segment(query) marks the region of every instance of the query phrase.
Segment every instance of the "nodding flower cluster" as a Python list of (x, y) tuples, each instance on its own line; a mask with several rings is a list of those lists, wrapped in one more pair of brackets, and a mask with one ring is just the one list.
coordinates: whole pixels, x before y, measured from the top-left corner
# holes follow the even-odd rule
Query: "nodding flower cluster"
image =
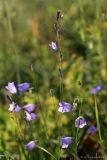
[[(34, 104), (28, 104), (22, 107), (21, 107), (16, 103), (12, 100), (12, 99), (8, 94), (9, 100), (11, 100), (11, 103), (9, 108), (8, 111), (13, 112), (17, 112), (17, 113), (21, 111), (21, 109), (23, 109), (25, 113), (26, 120), (30, 122), (38, 117), (34, 112), (37, 106)], [(6, 88), (9, 92), (13, 94), (17, 94), (19, 90), (20, 93), (24, 93), (25, 92), (30, 88), (30, 84), (26, 82), (25, 83), (17, 84), (17, 85), (13, 82), (10, 83), (9, 81), (8, 86), (6, 86)]]
[[(62, 16), (60, 11), (58, 10), (56, 13), (56, 26), (55, 24), (56, 30), (57, 42), (53, 42), (53, 40), (50, 45), (49, 45), (54, 52), (57, 53), (59, 50), (60, 56), (60, 66), (58, 72), (60, 77), (62, 77), (62, 63), (61, 65), (62, 61), (62, 56), (60, 48), (60, 46), (57, 46), (61, 44), (59, 43), (60, 37), (61, 30), (60, 32), (61, 28), (60, 30), (61, 27), (60, 26), (60, 21), (63, 16)], [(60, 103), (59, 101), (59, 106), (58, 111), (62, 113), (70, 112), (74, 110), (75, 108), (76, 107), (67, 102), (61, 101)], [(60, 139), (60, 141), (62, 148), (68, 148), (69, 145), (73, 142), (73, 138), (71, 137), (64, 137)], [(75, 126), (79, 128), (83, 128), (87, 123), (85, 118), (81, 116), (79, 117), (75, 120)]]
[[(35, 104), (27, 104), (22, 107), (21, 107), (16, 103), (13, 101), (12, 97), (8, 95), (8, 97), (7, 95), (8, 99), (12, 102), (11, 103), (8, 110), (9, 112), (13, 112), (18, 113), (22, 110), (24, 111), (25, 115), (25, 117), (26, 121), (30, 122), (38, 118), (38, 116), (39, 115), (35, 114), (35, 111), (37, 107)], [(7, 86), (5, 88), (12, 94), (17, 94), (18, 92), (22, 94), (23, 93), (27, 91), (28, 89), (29, 91), (30, 85), (30, 84), (26, 82), (25, 83), (17, 84), (13, 83), (15, 82), (9, 82)], [(30, 141), (26, 146), (26, 148), (30, 151), (32, 151), (36, 146), (35, 141)]]
[[(55, 24), (56, 30), (57, 42), (53, 42), (53, 40), (50, 45), (49, 45), (52, 50), (56, 53), (59, 51), (60, 55), (60, 64), (61, 64), (58, 70), (59, 76), (62, 77), (62, 56), (60, 48), (60, 42), (59, 44), (61, 30), (60, 27), (61, 29), (60, 25), (60, 21), (63, 16), (62, 14), (61, 16), (61, 12), (58, 10), (56, 13), (56, 26)], [(58, 111), (62, 113), (70, 112), (75, 110), (76, 108), (78, 103), (75, 102), (75, 104), (74, 102), (72, 106), (70, 103), (64, 101), (60, 101), (59, 104), (59, 106)], [(82, 116), (80, 116), (76, 118), (75, 121), (75, 127), (77, 128), (81, 128), (79, 129), (84, 128), (87, 124), (87, 120)], [(60, 141), (62, 148), (68, 148), (69, 145), (73, 142), (73, 138), (71, 137), (64, 137), (60, 139)], [(95, 96), (97, 94), (105, 88), (104, 86), (100, 85), (95, 87), (94, 86), (91, 90), (91, 94), (92, 92)], [(96, 132), (97, 130), (98, 129), (94, 126), (90, 126), (87, 131), (88, 133), (92, 134)]]

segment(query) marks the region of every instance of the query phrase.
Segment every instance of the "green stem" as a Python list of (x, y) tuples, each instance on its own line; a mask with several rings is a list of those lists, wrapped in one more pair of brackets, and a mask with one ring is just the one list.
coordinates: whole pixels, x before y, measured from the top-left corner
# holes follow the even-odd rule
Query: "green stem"
[(36, 147), (42, 150), (48, 154), (54, 159), (57, 160), (57, 159), (54, 155), (44, 148), (40, 146), (38, 146)]
[[(63, 90), (63, 80), (62, 67), (62, 54), (60, 42), (60, 32), (58, 36), (57, 34), (57, 39), (59, 54), (59, 67), (61, 71), (60, 80), (60, 102), (62, 100)], [(60, 20), (61, 19), (57, 20), (56, 25), (57, 26), (56, 30), (58, 31), (59, 29), (59, 32), (61, 28), (60, 24)]]
[(102, 139), (100, 125), (99, 116), (98, 109), (96, 96), (94, 97), (95, 99), (95, 111), (97, 124), (98, 132), (99, 136), (100, 144), (102, 144)]
[(76, 139), (75, 137), (76, 141), (76, 149), (75, 150), (77, 155), (78, 146), (79, 142), (78, 140), (79, 128), (77, 128), (76, 131)]
[[(77, 154), (79, 142), (79, 128), (76, 129), (76, 134), (75, 138), (76, 150), (75, 148), (76, 154)], [(81, 102), (79, 103), (81, 103), (79, 108), (78, 115), (79, 117), (81, 115), (81, 111), (82, 103), (82, 99)]]
[[(60, 80), (60, 101), (64, 100), (63, 99), (63, 78), (62, 63), (62, 52), (60, 42), (61, 44), (60, 34), (61, 33), (57, 34), (57, 41), (58, 45), (59, 57), (59, 68), (61, 72), (60, 74), (59, 72)], [(59, 29), (59, 33), (61, 29), (60, 20), (62, 19), (59, 18), (56, 23), (56, 31), (57, 33)], [(63, 133), (64, 134), (61, 128), (58, 128), (58, 138), (60, 142), (60, 137), (62, 134)], [(58, 154), (59, 154), (58, 156), (58, 160), (60, 160), (61, 155), (62, 151), (61, 147), (60, 149), (60, 143), (58, 149)], [(57, 122), (58, 122), (60, 118), (60, 114), (58, 114), (57, 118)]]

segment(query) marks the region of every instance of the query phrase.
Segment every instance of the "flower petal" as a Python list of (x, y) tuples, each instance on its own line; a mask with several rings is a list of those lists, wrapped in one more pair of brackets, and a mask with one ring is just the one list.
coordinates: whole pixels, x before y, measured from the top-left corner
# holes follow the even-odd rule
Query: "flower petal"
[(63, 138), (62, 139), (61, 137), (60, 142), (62, 146), (62, 148), (68, 148), (68, 147), (72, 142), (72, 137), (65, 137)]
[(97, 128), (93, 125), (89, 127), (87, 131), (89, 134), (95, 134), (93, 133), (97, 132)]
[(28, 104), (23, 107), (27, 112), (33, 112), (35, 110), (36, 106), (37, 105), (32, 104)]
[(78, 117), (75, 121), (75, 126), (78, 128), (82, 128), (86, 125), (87, 125), (86, 119), (83, 117), (82, 116)]
[(39, 116), (34, 113), (30, 113), (26, 111), (25, 112), (26, 116), (26, 120), (30, 122), (33, 120), (35, 120), (37, 118), (39, 118), (37, 117)]
[(25, 92), (29, 89), (30, 85), (30, 84), (26, 82), (24, 83), (18, 84), (18, 88), (20, 92), (24, 93)]
[(73, 108), (74, 107), (70, 104), (66, 102), (60, 102), (59, 105), (60, 106), (58, 110), (58, 111), (63, 113), (66, 112), (70, 112)]
[(8, 110), (8, 111), (12, 112), (13, 110), (14, 112), (15, 104), (13, 101), (10, 105), (10, 106)]
[(9, 81), (8, 86), (5, 87), (10, 93), (15, 94), (17, 93), (17, 90), (15, 86), (14, 82), (10, 82)]
[(35, 141), (30, 141), (26, 146), (26, 148), (30, 151), (34, 150), (36, 146), (36, 145)]
[(91, 93), (96, 94), (97, 94), (106, 88), (102, 85), (97, 85), (99, 86), (94, 87), (91, 89)]
[(56, 53), (58, 51), (58, 47), (56, 43), (57, 42), (51, 42), (51, 44), (49, 44), (50, 48), (52, 48)]
[(16, 111), (16, 113), (20, 112), (21, 109), (17, 104), (14, 110), (15, 113)]

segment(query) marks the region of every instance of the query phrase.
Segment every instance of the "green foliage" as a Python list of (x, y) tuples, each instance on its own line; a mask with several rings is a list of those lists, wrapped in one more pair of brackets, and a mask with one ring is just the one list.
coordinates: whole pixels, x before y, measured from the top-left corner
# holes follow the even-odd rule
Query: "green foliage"
[[(1, 0), (0, 3), (0, 95), (1, 99), (0, 104), (0, 154), (12, 159), (18, 159), (19, 156), (22, 160), (35, 159), (39, 160), (44, 159), (53, 159), (50, 155), (37, 148), (32, 154), (27, 152), (25, 146), (28, 141), (33, 139), (48, 152), (56, 157), (65, 157), (70, 156), (78, 159), (77, 155), (75, 155), (75, 146), (74, 142), (68, 150), (61, 150), (59, 142), (60, 137), (69, 135), (75, 137), (76, 131), (74, 125), (74, 121), (78, 114), (78, 109), (72, 113), (62, 114), (58, 113), (58, 104), (60, 96), (60, 80), (58, 73), (59, 61), (56, 54), (49, 48), (49, 43), (52, 41), (56, 41), (55, 30), (54, 24), (56, 20), (55, 17), (56, 12), (59, 8), (64, 16), (61, 22), (61, 47), (63, 54), (63, 60), (62, 64), (63, 70), (63, 83), (64, 87), (63, 94), (63, 100), (73, 104), (75, 98), (79, 97), (79, 107), (82, 106), (81, 109), (82, 116), (85, 116), (88, 120), (90, 125), (96, 123), (94, 105), (94, 99), (90, 92), (91, 88), (96, 85), (103, 85), (107, 88), (107, 53), (106, 55), (107, 47), (107, 10), (106, 12), (107, 0), (88, 0), (90, 1), (82, 0), (65, 0), (61, 1), (39, 0)], [(26, 81), (30, 83), (32, 88), (20, 98), (21, 97), (15, 97), (21, 106), (28, 103), (33, 103), (38, 105), (38, 109), (37, 111), (40, 116), (41, 117), (30, 125), (26, 124), (24, 120), (18, 123), (17, 125), (15, 117), (21, 119), (18, 116), (8, 112), (9, 103), (6, 97), (7, 91), (4, 89), (8, 82), (14, 82), (21, 83)], [(107, 154), (107, 117), (107, 111), (106, 104), (107, 95), (106, 89), (98, 95), (99, 116), (102, 135), (106, 152)], [(93, 141), (92, 137), (87, 134), (86, 128), (79, 133), (80, 142), (79, 143), (78, 149), (81, 153), (84, 149), (85, 143), (89, 140), (89, 149), (86, 150), (86, 156), (90, 154), (92, 157), (95, 153), (94, 148), (92, 152), (93, 143), (95, 145), (98, 137), (98, 134)], [(102, 149), (100, 147), (97, 149), (103, 153)], [(103, 156), (106, 156), (105, 152)]]

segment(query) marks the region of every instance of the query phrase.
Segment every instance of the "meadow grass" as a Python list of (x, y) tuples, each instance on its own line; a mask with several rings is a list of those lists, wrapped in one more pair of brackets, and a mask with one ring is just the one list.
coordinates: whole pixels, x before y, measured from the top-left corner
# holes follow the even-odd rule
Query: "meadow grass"
[[(107, 0), (97, 0), (93, 1), (79, 0), (67, 0), (59, 1), (27, 0), (1, 0), (0, 3), (0, 58), (0, 95), (1, 99), (0, 104), (0, 159), (6, 159), (37, 160), (58, 160), (101, 159), (107, 159), (107, 111), (106, 106), (107, 92), (107, 42), (106, 38), (107, 22), (107, 12), (106, 8), (107, 4)], [(30, 104), (30, 110), (35, 104), (35, 108), (30, 112), (23, 107), (28, 104)], [(11, 89), (5, 89), (9, 82), (13, 82)], [(20, 108), (20, 112), (15, 112), (17, 104)], [(10, 108), (9, 107), (11, 103), (13, 105), (14, 109)], [(13, 89), (16, 89), (16, 94), (12, 93)], [(14, 106), (11, 102), (15, 102)], [(29, 84), (24, 84), (25, 81)], [(89, 128), (93, 126), (96, 128)]]

